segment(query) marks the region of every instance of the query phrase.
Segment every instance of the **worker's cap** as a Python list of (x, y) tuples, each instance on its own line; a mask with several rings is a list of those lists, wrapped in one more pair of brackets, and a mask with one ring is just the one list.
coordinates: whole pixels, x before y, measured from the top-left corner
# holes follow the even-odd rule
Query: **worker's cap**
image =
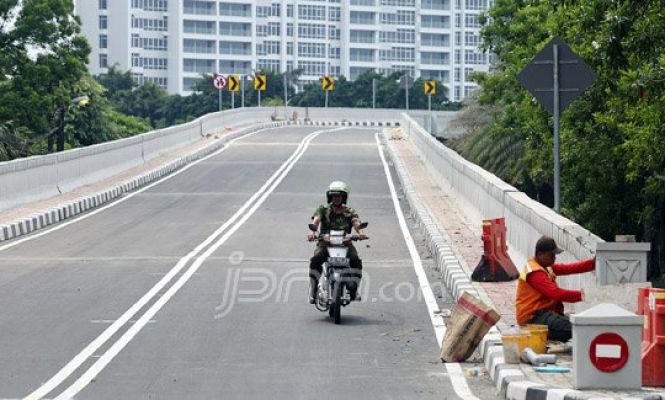
[(557, 246), (555, 240), (552, 238), (547, 236), (543, 236), (537, 241), (535, 251), (536, 253), (541, 252), (552, 252), (555, 254), (559, 254), (565, 251)]

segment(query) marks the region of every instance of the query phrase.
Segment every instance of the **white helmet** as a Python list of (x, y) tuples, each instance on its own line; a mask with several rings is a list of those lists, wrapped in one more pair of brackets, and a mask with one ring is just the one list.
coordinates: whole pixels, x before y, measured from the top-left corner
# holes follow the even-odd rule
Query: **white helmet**
[(341, 181), (335, 181), (330, 184), (326, 193), (327, 200), (328, 204), (332, 202), (332, 196), (336, 194), (341, 194), (343, 199), (343, 203), (347, 202), (349, 191), (347, 184)]

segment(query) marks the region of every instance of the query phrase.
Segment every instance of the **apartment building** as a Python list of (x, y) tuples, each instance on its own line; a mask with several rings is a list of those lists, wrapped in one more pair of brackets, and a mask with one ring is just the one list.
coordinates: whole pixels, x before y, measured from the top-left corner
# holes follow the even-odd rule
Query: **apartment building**
[(489, 56), (478, 49), (480, 43), (478, 14), (491, 7), (492, 0), (187, 0), (76, 0), (77, 12), (82, 20), (84, 34), (89, 38), (93, 48), (90, 60), (90, 69), (93, 74), (103, 74), (111, 64), (123, 70), (131, 70), (136, 81), (158, 83), (172, 93), (189, 94), (194, 82), (204, 73), (251, 75), (255, 70), (268, 69), (280, 72), (302, 69), (303, 73), (299, 86), (319, 80), (323, 75), (345, 76), (352, 80), (364, 71), (371, 70), (385, 74), (401, 70), (415, 77), (436, 80), (448, 87), (451, 100), (459, 101), (476, 86), (467, 79), (472, 71), (488, 71), (491, 60)]

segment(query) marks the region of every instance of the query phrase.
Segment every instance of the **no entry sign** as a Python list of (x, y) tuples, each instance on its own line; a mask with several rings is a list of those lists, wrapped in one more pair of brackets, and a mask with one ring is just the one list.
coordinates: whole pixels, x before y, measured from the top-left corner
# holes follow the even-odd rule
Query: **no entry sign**
[(622, 337), (615, 333), (602, 333), (594, 338), (590, 344), (589, 355), (591, 362), (597, 369), (603, 372), (613, 372), (619, 370), (624, 367), (628, 360), (629, 354), (628, 346), (626, 342)]

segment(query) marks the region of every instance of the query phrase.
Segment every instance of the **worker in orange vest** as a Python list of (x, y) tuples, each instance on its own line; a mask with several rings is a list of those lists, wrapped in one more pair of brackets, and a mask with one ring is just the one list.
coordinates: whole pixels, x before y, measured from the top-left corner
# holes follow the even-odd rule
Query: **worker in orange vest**
[(536, 243), (535, 256), (529, 259), (519, 277), (516, 294), (516, 316), (518, 324), (522, 325), (531, 324), (543, 324), (548, 326), (548, 339), (566, 342), (572, 337), (572, 329), (568, 316), (565, 316), (563, 302), (573, 303), (582, 301), (584, 297), (584, 292), (580, 290), (568, 290), (560, 288), (556, 282), (556, 276), (588, 272), (595, 269), (595, 257), (577, 262), (564, 264), (555, 262), (556, 255), (564, 252), (556, 244), (552, 237), (542, 236)]

